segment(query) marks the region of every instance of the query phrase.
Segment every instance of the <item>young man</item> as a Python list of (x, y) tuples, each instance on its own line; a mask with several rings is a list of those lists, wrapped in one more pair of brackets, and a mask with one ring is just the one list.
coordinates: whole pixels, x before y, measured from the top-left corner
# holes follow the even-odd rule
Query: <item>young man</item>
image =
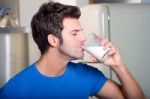
[[(99, 98), (114, 99), (143, 99), (145, 98), (138, 84), (129, 72), (122, 61), (119, 53), (117, 49), (104, 37), (100, 37), (101, 45), (105, 46), (105, 49), (109, 48), (111, 49), (108, 54), (108, 58), (102, 63), (112, 68), (118, 77), (122, 85), (120, 85), (113, 81), (105, 77), (102, 72), (92, 67), (85, 64), (79, 63), (73, 63), (69, 61), (83, 58), (84, 54), (84, 50), (82, 47), (86, 39), (83, 34), (83, 30), (79, 22), (80, 12), (79, 8), (75, 6), (65, 5), (58, 3), (53, 2), (49, 2), (42, 5), (37, 13), (33, 17), (31, 24), (32, 28), (33, 38), (37, 44), (41, 52), (41, 56), (39, 60), (18, 74), (9, 81), (0, 91), (0, 98), (3, 99), (35, 99), (88, 99), (89, 96), (95, 96)], [(97, 60), (93, 57), (93, 61)]]

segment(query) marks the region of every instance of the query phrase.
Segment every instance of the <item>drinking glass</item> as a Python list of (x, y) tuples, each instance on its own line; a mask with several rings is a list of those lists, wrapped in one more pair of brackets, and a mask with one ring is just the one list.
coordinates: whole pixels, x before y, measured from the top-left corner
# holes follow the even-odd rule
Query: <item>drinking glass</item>
[(89, 38), (86, 43), (84, 47), (83, 47), (85, 51), (92, 55), (93, 56), (99, 61), (102, 62), (107, 58), (107, 53), (109, 52), (110, 48), (106, 49), (104, 49), (104, 46), (101, 46), (100, 41), (100, 40), (96, 34), (95, 33), (91, 33), (88, 37)]

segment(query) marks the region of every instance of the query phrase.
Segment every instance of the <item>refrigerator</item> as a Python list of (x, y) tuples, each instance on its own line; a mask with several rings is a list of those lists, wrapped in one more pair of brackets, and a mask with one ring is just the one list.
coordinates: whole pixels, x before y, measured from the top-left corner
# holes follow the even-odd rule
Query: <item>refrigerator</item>
[[(143, 3), (137, 4), (123, 4), (117, 3), (109, 4), (105, 3), (107, 4), (93, 4), (85, 6), (80, 8), (81, 10), (81, 16), (80, 21), (83, 28), (84, 32), (88, 40), (88, 35), (91, 33), (95, 33), (98, 35), (102, 35), (109, 39), (108, 40), (112, 42), (115, 47), (118, 48), (121, 54), (123, 60), (127, 67), (131, 73), (135, 78), (140, 85), (144, 93), (148, 99), (150, 99), (150, 76), (149, 78), (150, 72), (150, 43), (149, 45), (150, 39), (150, 4), (141, 4)], [(84, 62), (88, 64), (92, 65), (100, 70), (109, 78), (119, 83), (120, 83), (115, 74), (109, 67), (98, 63), (92, 62), (89, 58), (90, 55), (87, 53), (85, 53), (85, 57), (83, 59)]]

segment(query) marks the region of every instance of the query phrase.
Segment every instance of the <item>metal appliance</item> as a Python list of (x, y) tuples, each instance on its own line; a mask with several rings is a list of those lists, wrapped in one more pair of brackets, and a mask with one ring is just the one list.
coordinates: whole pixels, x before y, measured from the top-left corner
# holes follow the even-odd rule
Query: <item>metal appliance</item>
[(29, 30), (28, 28), (18, 27), (7, 27), (3, 28), (0, 28), (0, 87), (2, 87), (8, 80), (19, 72), (27, 66), (28, 66), (28, 36)]

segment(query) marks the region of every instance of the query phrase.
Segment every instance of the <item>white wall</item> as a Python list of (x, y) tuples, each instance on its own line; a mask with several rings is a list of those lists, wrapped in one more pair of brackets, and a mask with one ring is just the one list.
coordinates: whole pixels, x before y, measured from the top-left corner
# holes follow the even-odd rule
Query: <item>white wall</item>
[(77, 6), (81, 7), (87, 5), (88, 5), (89, 1), (90, 0), (77, 0)]
[(48, 2), (48, 0), (20, 0), (19, 5), (20, 3), (20, 25), (23, 26), (30, 26), (30, 24), (33, 14), (38, 10), (40, 5), (45, 2)]
[(73, 5), (77, 5), (77, 0), (54, 0), (52, 1), (59, 2), (65, 4)]
[(54, 0), (52, 1), (63, 3), (64, 4), (75, 5), (80, 7), (88, 4), (88, 0)]
[[(30, 24), (33, 14), (38, 10), (42, 3), (44, 3), (49, 1), (51, 0), (20, 0), (19, 3), (20, 7), (19, 5), (20, 9), (20, 13), (19, 11), (20, 15), (20, 25), (23, 26), (29, 26), (30, 28)], [(52, 1), (59, 2), (65, 4), (80, 6), (83, 6), (88, 4), (88, 0), (54, 0)]]

